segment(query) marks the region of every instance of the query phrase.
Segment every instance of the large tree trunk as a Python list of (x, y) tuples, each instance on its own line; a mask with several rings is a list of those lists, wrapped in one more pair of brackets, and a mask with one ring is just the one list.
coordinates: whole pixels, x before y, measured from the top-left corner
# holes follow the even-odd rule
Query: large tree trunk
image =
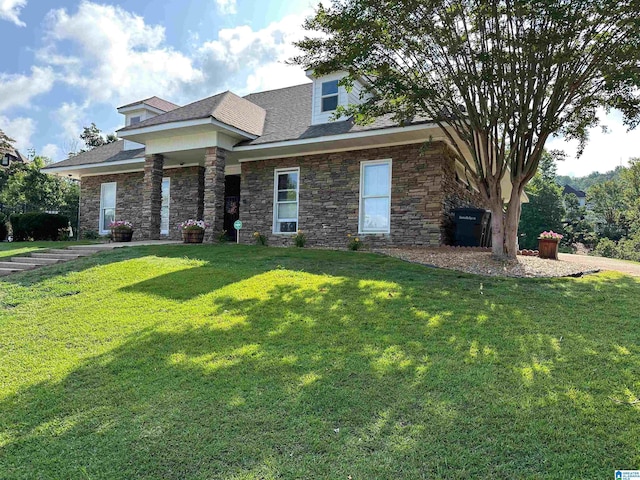
[(514, 199), (512, 198), (509, 203), (505, 217), (505, 257), (510, 260), (515, 260), (517, 255), (518, 247), (518, 231), (521, 208), (520, 198)]
[(492, 220), (492, 253), (494, 258), (502, 260), (515, 260), (518, 252), (518, 229), (521, 211), (521, 187), (514, 186), (508, 203), (505, 211), (501, 197), (495, 197), (491, 200)]
[(503, 211), (503, 206), (502, 199), (498, 199), (497, 201), (494, 200), (491, 205), (492, 247), (492, 254), (495, 259), (503, 259), (505, 255), (504, 245), (505, 239), (505, 217)]

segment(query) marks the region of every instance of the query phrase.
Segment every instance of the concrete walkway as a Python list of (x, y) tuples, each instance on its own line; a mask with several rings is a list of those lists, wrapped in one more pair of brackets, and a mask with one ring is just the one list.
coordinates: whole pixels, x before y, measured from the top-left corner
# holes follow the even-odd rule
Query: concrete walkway
[(155, 245), (164, 245), (183, 244), (179, 241), (148, 240), (150, 241), (120, 242), (116, 242), (101, 244), (77, 245), (72, 244), (64, 248), (58, 249), (44, 249), (32, 252), (29, 255), (12, 257), (5, 261), (0, 261), (0, 276), (5, 276), (20, 272), (27, 270), (32, 270), (47, 265), (62, 263), (82, 257), (88, 256), (103, 251), (112, 250), (116, 248)]
[(559, 253), (559, 259), (567, 262), (579, 264), (591, 267), (595, 269), (615, 271), (625, 274), (640, 277), (640, 264), (621, 260), (595, 256), (568, 254)]

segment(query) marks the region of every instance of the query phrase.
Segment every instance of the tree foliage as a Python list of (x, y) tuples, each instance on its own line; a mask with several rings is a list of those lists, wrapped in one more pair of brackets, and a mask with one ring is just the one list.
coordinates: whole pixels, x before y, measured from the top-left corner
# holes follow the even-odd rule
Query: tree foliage
[[(304, 53), (292, 60), (322, 75), (343, 70), (347, 75), (342, 84), (349, 88), (355, 81), (364, 81), (363, 103), (339, 109), (337, 113), (353, 115), (359, 123), (388, 113), (401, 123), (416, 118), (429, 119), (439, 125), (460, 159), (475, 177), (481, 193), (494, 212), (492, 218), (494, 255), (513, 257), (515, 253), (521, 194), (529, 181), (535, 176), (545, 143), (550, 135), (559, 133), (579, 140), (582, 147), (587, 139), (588, 128), (598, 124), (596, 112), (599, 107), (620, 109), (628, 125), (635, 126), (640, 115), (640, 100), (635, 89), (640, 85), (638, 69), (640, 33), (637, 0), (560, 0), (546, 2), (523, 0), (486, 2), (478, 0), (335, 0), (330, 7), (319, 6), (315, 15), (306, 22), (306, 29), (320, 33), (297, 43)], [(506, 215), (495, 214), (504, 210), (501, 179), (509, 177), (513, 189), (504, 207)], [(470, 158), (463, 154), (464, 146), (471, 152)]]
[(100, 130), (93, 121), (89, 127), (84, 127), (83, 133), (80, 135), (80, 139), (85, 143), (85, 148), (80, 150), (80, 153), (88, 151), (94, 148), (102, 146), (106, 144), (112, 143), (118, 140), (118, 139), (115, 133), (108, 134), (105, 138)]
[(552, 230), (556, 232), (562, 232), (565, 212), (562, 195), (562, 189), (556, 184), (556, 166), (554, 158), (546, 151), (541, 157), (539, 170), (527, 187), (528, 203), (523, 204), (519, 230), (519, 242), (520, 248), (529, 249), (536, 249), (538, 244), (538, 235), (544, 231)]
[(6, 212), (22, 212), (29, 211), (43, 212), (48, 211), (58, 211), (70, 218), (73, 226), (77, 225), (77, 216), (79, 197), (79, 187), (77, 183), (67, 179), (45, 174), (39, 170), (46, 165), (46, 159), (37, 155), (33, 161), (27, 164), (16, 162), (12, 163), (8, 169), (0, 170), (0, 203)]
[(5, 153), (9, 153), (13, 152), (14, 149), (13, 144), (15, 140), (9, 137), (0, 129), (0, 155), (4, 155)]

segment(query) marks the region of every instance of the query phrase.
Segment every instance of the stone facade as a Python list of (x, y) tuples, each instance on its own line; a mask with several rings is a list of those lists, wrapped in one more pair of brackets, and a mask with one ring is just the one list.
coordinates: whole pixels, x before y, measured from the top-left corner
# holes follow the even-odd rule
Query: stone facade
[(160, 155), (148, 155), (145, 160), (142, 194), (143, 198), (142, 209), (145, 213), (142, 217), (142, 222), (140, 234), (143, 239), (160, 239), (161, 225), (162, 187), (164, 158)]
[[(144, 176), (142, 172), (97, 176), (83, 177), (81, 183), (80, 218), (80, 231), (97, 231), (99, 226), (100, 193), (101, 183), (117, 182), (116, 195), (116, 219), (132, 221), (134, 228), (134, 240), (140, 240), (144, 238), (142, 229), (145, 221), (145, 216), (142, 209)], [(181, 239), (181, 234), (176, 228), (179, 223), (190, 218), (202, 219), (203, 211), (204, 183), (204, 168), (195, 166), (180, 168), (165, 168), (161, 175), (170, 179), (169, 235), (160, 235), (160, 239)]]
[(270, 245), (293, 245), (291, 234), (273, 234), (274, 169), (300, 167), (298, 228), (306, 234), (309, 245), (343, 247), (347, 244), (347, 234), (358, 235), (360, 168), (361, 161), (392, 159), (391, 218), (391, 232), (387, 234), (359, 234), (366, 246), (389, 246), (440, 245), (447, 240), (447, 226), (452, 208), (470, 205), (480, 206), (482, 202), (476, 193), (469, 191), (455, 180), (455, 161), (444, 143), (435, 143), (427, 147), (417, 144), (250, 162), (242, 163), (241, 207), (240, 216), (244, 223), (241, 243), (252, 243), (252, 232), (257, 231), (267, 236)]
[[(444, 143), (435, 143), (425, 147), (419, 144), (257, 161), (242, 163), (240, 216), (244, 225), (240, 239), (242, 243), (252, 243), (255, 230), (268, 236), (269, 245), (293, 245), (291, 234), (273, 234), (274, 169), (300, 167), (298, 228), (304, 231), (310, 246), (347, 247), (347, 234), (358, 235), (360, 168), (361, 161), (392, 159), (391, 230), (389, 234), (359, 234), (366, 246), (387, 246), (440, 245), (451, 240), (451, 211), (459, 206), (483, 206), (480, 196), (456, 180), (454, 158)], [(225, 150), (213, 148), (207, 150), (204, 166), (157, 169), (157, 160), (146, 166), (149, 174), (155, 175), (155, 182), (163, 177), (170, 177), (169, 235), (160, 238), (180, 239), (181, 235), (176, 226), (188, 218), (204, 219), (213, 225), (208, 231), (208, 242), (223, 229)], [(144, 194), (146, 186), (144, 172), (82, 177), (80, 217), (82, 231), (98, 229), (101, 183), (117, 182), (116, 219), (132, 221), (135, 229), (134, 239), (148, 238), (144, 234), (151, 224), (145, 205)]]
[(206, 231), (205, 241), (212, 242), (213, 238), (223, 231), (224, 225), (225, 179), (226, 150), (218, 147), (211, 147), (206, 149), (204, 163), (204, 220), (212, 226)]
[(204, 181), (204, 167), (193, 166), (192, 167), (172, 168), (164, 169), (163, 176), (170, 179), (169, 233), (168, 237), (163, 235), (161, 238), (168, 238), (174, 240), (179, 240), (182, 238), (181, 233), (177, 228), (180, 223), (189, 219), (203, 219)]
[(143, 172), (128, 173), (83, 177), (81, 181), (80, 206), (80, 228), (81, 234), (88, 231), (99, 232), (101, 183), (116, 182), (116, 220), (127, 220), (133, 223), (134, 229), (134, 240), (142, 239), (141, 232), (143, 221), (142, 205), (143, 199), (142, 194)]
[(453, 245), (455, 233), (454, 215), (453, 210), (457, 208), (466, 207), (476, 207), (489, 209), (488, 205), (482, 198), (479, 192), (463, 184), (459, 183), (456, 179), (455, 162), (451, 154), (443, 164), (443, 214), (441, 230), (441, 244)]

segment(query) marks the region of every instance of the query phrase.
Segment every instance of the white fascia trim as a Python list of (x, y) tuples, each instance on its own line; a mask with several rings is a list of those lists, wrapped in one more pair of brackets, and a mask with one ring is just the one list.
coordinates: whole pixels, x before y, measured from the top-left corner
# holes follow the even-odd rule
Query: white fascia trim
[(117, 132), (120, 138), (126, 138), (135, 135), (139, 135), (183, 128), (187, 128), (197, 126), (212, 125), (237, 134), (251, 140), (258, 138), (258, 136), (250, 134), (244, 131), (218, 121), (211, 117), (207, 118), (166, 123), (129, 130), (122, 132), (119, 129)]
[(131, 164), (142, 163), (146, 162), (144, 157), (138, 157), (131, 159), (112, 162), (104, 162), (92, 164), (84, 164), (72, 166), (60, 167), (52, 167), (44, 169), (45, 173), (63, 173), (69, 171), (73, 171), (81, 169), (97, 168), (109, 166), (129, 165)]
[(409, 131), (413, 131), (439, 127), (434, 123), (423, 124), (405, 127), (395, 127), (383, 129), (367, 130), (368, 131), (340, 134), (336, 135), (296, 140), (290, 140), (257, 145), (236, 146), (233, 151), (238, 152), (251, 151), (263, 149), (291, 146), (308, 145), (308, 144), (334, 142), (335, 141), (370, 137), (404, 132)]
[(133, 111), (142, 110), (146, 109), (151, 111), (160, 115), (168, 112), (141, 102), (141, 103), (131, 106), (125, 107), (121, 107), (117, 109), (118, 113), (124, 114)]
[[(270, 160), (276, 158), (289, 158), (322, 154), (362, 150), (366, 150), (374, 148), (381, 148), (422, 143), (426, 140), (418, 139), (393, 142), (387, 142), (380, 144), (372, 145), (356, 146), (328, 149), (321, 148), (311, 151), (287, 153), (288, 154), (273, 154), (247, 159), (239, 159), (238, 163), (244, 163), (256, 161)], [(447, 138), (443, 137), (433, 137), (429, 140), (436, 142), (442, 142), (451, 148), (453, 148)]]

